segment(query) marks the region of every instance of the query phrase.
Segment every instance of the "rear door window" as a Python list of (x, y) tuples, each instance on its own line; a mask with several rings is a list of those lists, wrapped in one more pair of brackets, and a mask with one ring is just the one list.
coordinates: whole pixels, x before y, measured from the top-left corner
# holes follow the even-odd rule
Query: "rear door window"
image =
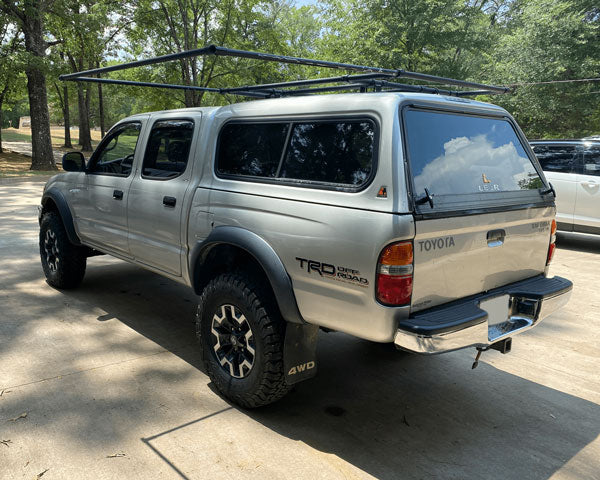
[(532, 147), (543, 170), (548, 172), (573, 173), (576, 167), (577, 155), (578, 154), (577, 147), (573, 145), (538, 145), (532, 145)]
[(511, 123), (503, 118), (482, 117), (425, 110), (410, 109), (405, 112), (405, 128), (410, 166), (415, 188), (415, 195), (421, 195), (426, 187), (433, 196), (447, 195), (516, 192), (543, 188), (543, 182), (525, 151)]
[(189, 154), (194, 127), (194, 122), (190, 120), (162, 120), (155, 123), (152, 128), (145, 152), (142, 169), (142, 176), (145, 178), (156, 179), (167, 179), (174, 178), (180, 175), (185, 171), (188, 161)]
[(600, 176), (600, 145), (595, 147), (589, 147), (584, 150), (583, 155), (583, 174), (588, 175), (596, 176)]

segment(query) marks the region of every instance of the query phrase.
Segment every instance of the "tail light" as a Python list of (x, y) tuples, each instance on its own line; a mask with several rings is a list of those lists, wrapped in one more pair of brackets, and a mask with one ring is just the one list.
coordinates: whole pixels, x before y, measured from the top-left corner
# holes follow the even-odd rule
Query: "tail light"
[(412, 242), (400, 242), (389, 245), (383, 249), (380, 255), (377, 270), (376, 295), (379, 302), (383, 304), (397, 306), (410, 304), (412, 292), (413, 276), (413, 247)]
[(556, 234), (557, 226), (556, 221), (557, 220), (553, 219), (551, 225), (551, 231), (550, 242), (547, 255), (547, 260), (546, 265), (549, 265), (552, 261), (555, 249)]

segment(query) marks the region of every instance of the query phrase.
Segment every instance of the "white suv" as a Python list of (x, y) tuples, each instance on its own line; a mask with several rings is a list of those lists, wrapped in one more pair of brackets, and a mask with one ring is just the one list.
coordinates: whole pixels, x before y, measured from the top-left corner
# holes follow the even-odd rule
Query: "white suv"
[(531, 145), (544, 171), (546, 177), (552, 184), (556, 192), (557, 220), (558, 230), (586, 233), (600, 234), (600, 140), (583, 139), (581, 140), (560, 140), (530, 141)]

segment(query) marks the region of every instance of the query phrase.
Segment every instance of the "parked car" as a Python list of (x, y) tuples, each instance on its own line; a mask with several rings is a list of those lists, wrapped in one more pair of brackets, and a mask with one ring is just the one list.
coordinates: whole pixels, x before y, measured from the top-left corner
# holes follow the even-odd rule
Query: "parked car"
[(600, 234), (600, 138), (591, 137), (580, 140), (535, 140), (530, 143), (545, 173), (546, 177), (556, 190), (557, 220), (558, 229), (562, 231)]
[(573, 283), (561, 277), (546, 277), (555, 244), (555, 198), (520, 128), (503, 108), (471, 100), (431, 94), (381, 92), (277, 98), (230, 105), (140, 114), (122, 120), (111, 129), (86, 164), (78, 151), (64, 155), (63, 172), (49, 180), (42, 195), (40, 214), (40, 255), (47, 282), (57, 288), (75, 288), (84, 278), (87, 257), (102, 251), (191, 287), (199, 296), (197, 328), (208, 373), (217, 388), (235, 403), (251, 408), (280, 399), (293, 384), (316, 373), (315, 348), (319, 326), (377, 342), (389, 342), (406, 351), (430, 354), (470, 347), (510, 351), (510, 338), (529, 329), (567, 302)]

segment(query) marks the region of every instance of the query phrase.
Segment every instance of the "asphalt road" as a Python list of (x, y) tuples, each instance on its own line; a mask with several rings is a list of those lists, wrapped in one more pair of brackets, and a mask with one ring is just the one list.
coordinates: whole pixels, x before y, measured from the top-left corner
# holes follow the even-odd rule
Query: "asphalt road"
[(38, 256), (36, 210), (43, 183), (35, 180), (0, 185), (0, 479), (40, 478), (51, 479), (299, 479), (399, 479), (600, 479), (600, 237), (561, 236), (551, 272), (574, 280), (575, 289), (569, 305), (534, 329), (514, 339), (512, 353), (485, 352), (478, 368), (471, 371), (475, 351), (470, 350), (426, 358), (395, 351), (390, 345), (374, 344), (338, 333), (322, 333), (318, 350), (319, 372), (317, 378), (298, 385), (285, 399), (269, 407), (249, 412), (236, 408), (216, 394), (200, 363), (200, 354), (194, 333), (195, 297), (188, 289), (144, 270), (107, 257), (91, 258), (83, 285), (76, 291), (55, 291), (45, 283)]

